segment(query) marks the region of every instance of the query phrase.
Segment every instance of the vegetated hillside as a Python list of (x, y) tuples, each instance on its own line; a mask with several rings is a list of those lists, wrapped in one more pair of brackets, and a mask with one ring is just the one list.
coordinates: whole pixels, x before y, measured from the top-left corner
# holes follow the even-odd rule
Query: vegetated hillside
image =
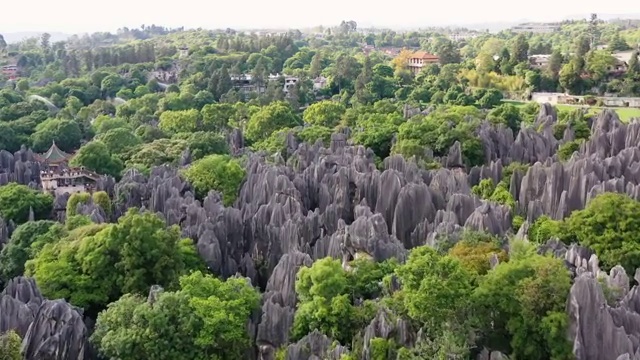
[[(558, 34), (533, 36), (504, 33), (456, 43), (437, 33), (360, 33), (351, 20), (319, 34), (239, 34), (232, 31), (183, 31), (152, 27), (71, 40), (71, 48), (44, 38), (2, 48), (0, 53), (19, 60), (20, 76), (0, 90), (0, 191), (0, 355), (10, 359), (376, 359), (631, 359), (638, 354), (637, 270), (640, 226), (640, 122), (605, 108), (556, 108), (549, 105), (504, 103), (504, 96), (525, 100), (530, 92), (555, 88), (586, 94), (605, 85), (627, 96), (637, 93), (637, 61), (621, 77), (601, 73), (609, 55), (590, 49), (566, 59), (561, 52), (576, 39), (597, 34), (602, 42), (624, 45), (618, 25), (580, 22), (565, 24)], [(55, 143), (58, 153), (72, 154), (68, 166), (101, 174), (92, 192), (52, 195), (43, 191), (41, 157)], [(388, 56), (391, 47), (421, 47), (438, 55), (441, 65), (430, 65), (414, 76), (407, 50)], [(528, 54), (548, 49), (561, 54), (543, 70), (529, 69)], [(367, 57), (363, 54), (362, 41), (376, 46)]]

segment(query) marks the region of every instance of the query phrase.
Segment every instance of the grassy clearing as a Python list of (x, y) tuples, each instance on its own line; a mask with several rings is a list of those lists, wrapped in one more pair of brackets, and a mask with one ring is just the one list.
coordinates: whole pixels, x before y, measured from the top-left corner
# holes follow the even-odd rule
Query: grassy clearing
[[(606, 108), (615, 110), (618, 115), (622, 121), (627, 122), (631, 120), (631, 118), (640, 118), (640, 108), (612, 107), (608, 107)], [(555, 106), (558, 110), (563, 111), (568, 111), (585, 106), (579, 105), (575, 105), (559, 104)], [(527, 104), (527, 102), (518, 101), (512, 100), (504, 100), (504, 102), (507, 102), (516, 106), (523, 106)], [(589, 114), (596, 114), (605, 108), (602, 107), (589, 107)]]

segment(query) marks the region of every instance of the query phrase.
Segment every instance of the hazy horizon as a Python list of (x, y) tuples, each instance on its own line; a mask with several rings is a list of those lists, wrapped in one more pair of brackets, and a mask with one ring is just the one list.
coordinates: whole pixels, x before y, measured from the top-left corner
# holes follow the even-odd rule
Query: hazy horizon
[(453, 8), (440, 5), (434, 6), (418, 0), (408, 0), (387, 5), (396, 11), (390, 11), (386, 6), (371, 6), (371, 2), (360, 0), (345, 1), (327, 0), (310, 10), (291, 0), (274, 0), (270, 1), (248, 0), (217, 6), (209, 4), (199, 4), (201, 0), (184, 0), (170, 3), (171, 7), (163, 7), (149, 0), (111, 0), (97, 10), (88, 7), (86, 1), (74, 0), (32, 0), (30, 10), (26, 16), (6, 16), (0, 23), (0, 33), (33, 32), (58, 32), (68, 34), (108, 31), (113, 32), (122, 27), (136, 28), (143, 24), (149, 25), (154, 24), (168, 27), (256, 29), (263, 28), (307, 28), (320, 25), (327, 26), (339, 24), (343, 20), (354, 20), (362, 27), (413, 28), (435, 26), (460, 26), (490, 23), (508, 23), (522, 21), (538, 21), (542, 22), (559, 21), (569, 18), (583, 18), (590, 13), (625, 15), (632, 8), (636, 0), (621, 0), (611, 4), (593, 0), (577, 1), (538, 0), (533, 7), (512, 6), (512, 2), (505, 0), (490, 0), (483, 2), (460, 0)]

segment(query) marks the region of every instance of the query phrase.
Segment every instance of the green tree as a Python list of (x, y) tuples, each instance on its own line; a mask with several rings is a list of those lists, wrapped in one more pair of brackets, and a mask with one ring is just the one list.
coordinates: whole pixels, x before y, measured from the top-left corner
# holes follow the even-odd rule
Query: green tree
[(559, 81), (561, 86), (567, 91), (571, 93), (577, 94), (581, 93), (583, 87), (583, 83), (580, 72), (580, 66), (573, 60), (568, 63), (564, 65), (560, 71), (559, 76)]
[(16, 183), (10, 183), (0, 187), (0, 214), (5, 221), (13, 221), (18, 224), (24, 223), (28, 220), (30, 211), (32, 210), (36, 219), (43, 219), (48, 218), (51, 214), (53, 199), (51, 195), (32, 189), (24, 185), (20, 185)]
[(333, 132), (331, 129), (323, 126), (308, 126), (297, 132), (297, 135), (301, 140), (314, 145), (317, 140), (321, 140), (324, 145), (328, 147), (330, 142), (331, 136)]
[(160, 116), (159, 128), (163, 131), (169, 134), (173, 133), (188, 132), (194, 132), (199, 129), (200, 113), (195, 109), (189, 109), (191, 110), (173, 111), (165, 111)]
[(349, 293), (349, 286), (346, 273), (337, 259), (325, 258), (315, 262), (312, 267), (304, 267), (299, 270), (296, 281), (296, 292), (300, 301), (294, 319), (292, 333), (294, 339), (299, 339), (316, 329), (344, 344), (349, 343), (356, 329), (354, 328), (355, 310), (351, 303)]
[(74, 120), (56, 119), (49, 119), (35, 127), (36, 131), (31, 136), (31, 142), (33, 150), (39, 152), (44, 152), (49, 149), (49, 148), (54, 141), (59, 148), (64, 151), (71, 151), (79, 148), (82, 138), (82, 132), (78, 123)]
[(148, 169), (154, 166), (159, 166), (165, 164), (175, 164), (182, 154), (188, 147), (188, 143), (184, 140), (180, 139), (159, 139), (135, 148), (131, 155), (126, 163), (127, 167), (140, 167)]
[(99, 174), (104, 174), (118, 177), (123, 168), (122, 162), (114, 155), (111, 154), (107, 146), (102, 141), (94, 140), (82, 146), (71, 160), (70, 165), (75, 166), (82, 166), (89, 170), (93, 171)]
[(572, 358), (571, 344), (566, 337), (568, 318), (565, 312), (566, 301), (571, 285), (570, 275), (562, 260), (534, 254), (519, 258), (512, 257), (509, 262), (501, 263), (482, 278), (472, 297), (473, 310), (479, 337), (478, 345), (511, 354), (517, 358), (530, 359), (552, 359), (567, 360)]
[(432, 247), (424, 246), (412, 250), (406, 263), (395, 270), (402, 284), (402, 290), (396, 294), (402, 301), (409, 317), (423, 326), (428, 336), (436, 336), (442, 332), (445, 324), (455, 325), (464, 324), (472, 291), (470, 275), (456, 258), (448, 256), (441, 256)]
[(191, 275), (180, 277), (180, 289), (175, 292), (161, 292), (152, 304), (142, 297), (128, 294), (109, 305), (108, 309), (99, 314), (91, 340), (96, 346), (102, 356), (124, 360), (147, 359), (169, 360), (178, 358), (199, 359), (241, 359), (251, 345), (245, 324), (259, 304), (259, 293), (243, 278), (230, 278), (224, 281), (194, 271)]
[(185, 266), (186, 260), (192, 261), (191, 253), (185, 255), (178, 226), (167, 227), (164, 221), (157, 215), (150, 212), (141, 212), (137, 209), (131, 209), (114, 224), (93, 224), (75, 229), (68, 238), (44, 246), (35, 259), (29, 261), (26, 266), (28, 274), (34, 277), (43, 293), (49, 298), (65, 298), (73, 304), (84, 308), (94, 315), (107, 304), (116, 300), (125, 293), (147, 294), (150, 286), (156, 284), (167, 287), (175, 286), (179, 276), (189, 270)]
[(489, 121), (495, 124), (502, 124), (511, 129), (516, 135), (519, 130), (523, 120), (520, 111), (517, 107), (512, 104), (505, 103), (499, 106), (490, 111), (487, 117)]
[(198, 196), (203, 199), (209, 191), (215, 190), (221, 193), (223, 197), (223, 201), (226, 206), (232, 205), (236, 198), (243, 179), (245, 175), (245, 171), (237, 161), (225, 155), (210, 155), (193, 163), (190, 167), (183, 172), (184, 176), (194, 187)]
[(100, 135), (105, 133), (113, 129), (124, 128), (128, 128), (129, 126), (126, 120), (122, 118), (118, 117), (112, 117), (105, 115), (100, 115), (92, 122), (92, 126), (96, 134)]
[(435, 46), (435, 51), (438, 56), (440, 60), (440, 64), (444, 65), (449, 64), (459, 63), (461, 59), (459, 50), (453, 42), (447, 39), (439, 38)]
[(105, 144), (110, 154), (122, 154), (132, 149), (141, 143), (140, 139), (128, 128), (115, 128), (117, 129), (112, 129), (95, 138)]
[(35, 241), (38, 236), (46, 234), (49, 230), (51, 226), (56, 223), (52, 221), (42, 220), (38, 221), (28, 222), (18, 226), (11, 236), (10, 240), (5, 245), (0, 253), (0, 279), (6, 283), (9, 280), (24, 273), (24, 265), (31, 256), (31, 244)]
[(640, 265), (640, 243), (637, 239), (640, 232), (640, 221), (637, 216), (640, 209), (640, 202), (633, 200), (624, 194), (610, 193), (604, 193), (591, 200), (583, 210), (573, 212), (570, 217), (566, 219), (567, 233), (572, 235), (580, 244), (594, 250), (604, 267), (609, 268), (619, 264), (629, 273), (633, 273)]
[(528, 61), (528, 57), (529, 45), (528, 40), (524, 34), (519, 34), (515, 39), (511, 47), (510, 56), (511, 54), (511, 63), (515, 64)]
[(340, 103), (331, 101), (322, 101), (310, 105), (304, 112), (303, 119), (307, 124), (314, 125), (325, 126), (323, 127), (333, 128), (338, 125), (343, 114), (345, 113), (346, 109), (344, 105)]
[(353, 136), (354, 143), (367, 147), (372, 149), (377, 156), (381, 159), (385, 158), (389, 155), (391, 148), (391, 143), (395, 134), (398, 130), (398, 126), (404, 121), (400, 115), (395, 113), (388, 114), (374, 113), (361, 116), (356, 121), (356, 130)]
[(21, 344), (22, 340), (18, 334), (14, 330), (10, 330), (4, 334), (0, 334), (0, 360), (19, 360), (23, 359), (21, 352)]
[(200, 132), (188, 133), (181, 133), (177, 134), (172, 138), (183, 140), (188, 144), (192, 160), (198, 160), (208, 155), (217, 154), (223, 155), (230, 153), (226, 139), (222, 134), (210, 132), (198, 131)]
[(604, 80), (608, 75), (609, 71), (616, 61), (617, 60), (606, 51), (600, 50), (589, 52), (586, 58), (586, 64), (585, 68), (591, 77), (594, 82), (598, 83)]
[(108, 216), (111, 214), (112, 210), (112, 206), (111, 201), (108, 194), (104, 191), (97, 191), (92, 194), (92, 199), (93, 203), (101, 207)]
[(557, 49), (553, 51), (549, 60), (547, 68), (545, 70), (549, 77), (553, 79), (558, 79), (559, 74), (564, 60), (562, 53)]
[(620, 32), (616, 31), (611, 39), (608, 43), (608, 45), (607, 50), (613, 52), (630, 50), (631, 48), (627, 42), (620, 36)]
[(478, 104), (481, 108), (486, 109), (490, 109), (495, 107), (501, 104), (503, 97), (503, 93), (498, 90), (494, 89), (490, 89), (480, 98), (478, 100)]
[(225, 103), (219, 104), (208, 104), (203, 107), (201, 111), (202, 121), (202, 129), (205, 131), (220, 131), (228, 128), (230, 119), (235, 115), (236, 111), (235, 107), (233, 105)]
[(262, 108), (251, 116), (247, 125), (245, 135), (250, 141), (257, 142), (267, 138), (272, 132), (288, 127), (294, 127), (299, 124), (299, 120), (292, 110), (288, 103), (279, 101), (270, 104)]

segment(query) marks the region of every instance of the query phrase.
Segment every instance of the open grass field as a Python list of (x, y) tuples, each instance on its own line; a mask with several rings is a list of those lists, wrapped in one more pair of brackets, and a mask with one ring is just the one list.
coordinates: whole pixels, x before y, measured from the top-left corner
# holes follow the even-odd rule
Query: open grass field
[[(627, 122), (634, 118), (640, 118), (640, 108), (612, 107), (608, 107), (606, 108), (615, 110), (622, 121)], [(579, 105), (575, 105), (559, 104), (555, 106), (559, 110), (570, 110), (585, 106)], [(506, 102), (513, 104), (517, 106), (525, 106), (526, 102), (511, 100), (503, 100)], [(596, 114), (601, 111), (604, 107), (588, 107), (590, 113)]]

